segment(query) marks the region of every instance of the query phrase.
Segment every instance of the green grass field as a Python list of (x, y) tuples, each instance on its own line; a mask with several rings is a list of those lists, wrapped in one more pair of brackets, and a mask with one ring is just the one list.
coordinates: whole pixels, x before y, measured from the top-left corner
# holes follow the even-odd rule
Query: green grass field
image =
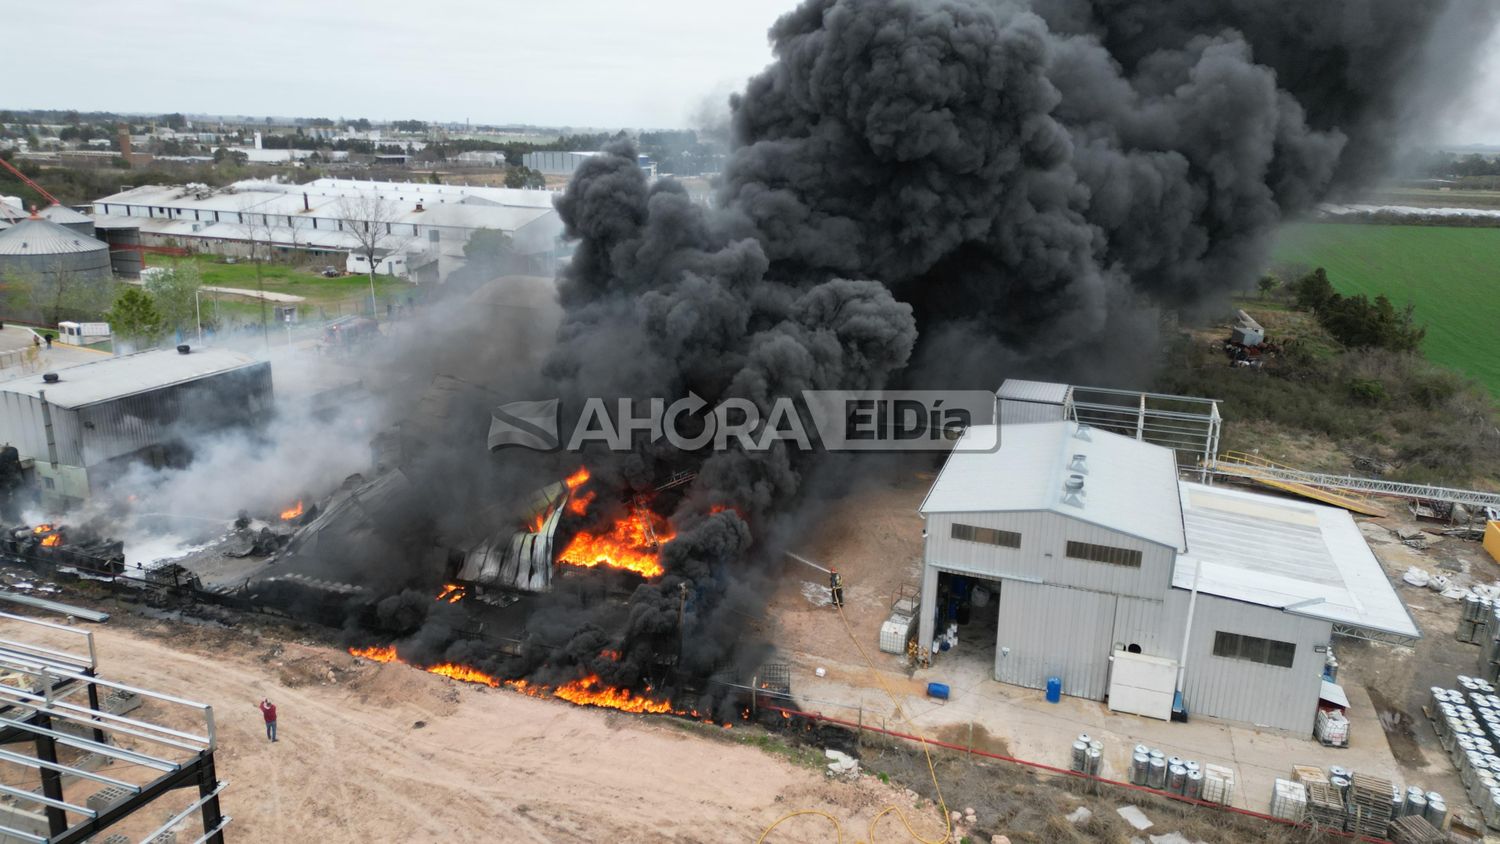
[(1308, 223), (1285, 226), (1274, 254), (1275, 263), (1325, 268), (1335, 288), (1345, 294), (1385, 295), (1398, 307), (1414, 303), (1417, 320), (1428, 328), (1422, 351), (1434, 362), (1453, 368), (1485, 384), (1493, 394), (1500, 396), (1500, 229)]

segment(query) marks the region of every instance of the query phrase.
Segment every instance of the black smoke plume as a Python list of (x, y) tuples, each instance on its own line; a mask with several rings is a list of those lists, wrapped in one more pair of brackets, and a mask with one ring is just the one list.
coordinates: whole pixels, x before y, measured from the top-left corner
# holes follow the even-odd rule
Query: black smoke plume
[[(994, 386), (1008, 374), (1067, 378), (1086, 368), (1091, 381), (1136, 379), (1152, 365), (1158, 311), (1197, 308), (1246, 287), (1264, 265), (1276, 225), (1335, 191), (1356, 187), (1381, 170), (1442, 68), (1466, 68), (1497, 14), (1478, 0), (1351, 0), (1342, 3), (1244, 2), (1237, 0), (809, 0), (771, 27), (775, 61), (731, 99), (733, 146), (713, 208), (697, 205), (674, 181), (646, 182), (627, 143), (614, 145), (582, 166), (557, 205), (577, 252), (558, 280), (563, 321), (543, 374), (572, 407), (589, 396), (747, 398), (759, 404), (809, 388)], [(664, 549), (665, 576), (637, 588), (626, 610), (569, 589), (549, 597), (530, 625), (533, 639), (551, 642), (507, 665), (510, 672), (554, 676), (593, 670), (628, 680), (653, 653), (681, 651), (681, 666), (702, 676), (726, 671), (757, 654), (735, 648), (760, 608), (782, 532), (823, 461), (792, 449), (688, 455), (643, 443), (632, 453), (585, 452), (597, 488), (645, 494), (670, 471), (694, 468), (698, 479), (670, 504), (680, 536)], [(605, 645), (626, 651), (619, 662), (596, 657)]]

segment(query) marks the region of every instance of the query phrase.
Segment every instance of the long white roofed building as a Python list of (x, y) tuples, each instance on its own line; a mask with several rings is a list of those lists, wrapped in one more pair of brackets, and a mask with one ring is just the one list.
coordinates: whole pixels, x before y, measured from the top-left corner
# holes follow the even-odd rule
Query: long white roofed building
[(389, 232), (380, 246), (383, 253), (404, 252), (416, 259), (407, 262), (414, 267), (422, 260), (437, 262), (437, 276), (444, 278), (464, 262), (463, 247), (475, 230), (486, 229), (506, 232), (523, 264), (519, 270), (535, 273), (550, 273), (562, 253), (563, 224), (554, 207), (552, 191), (324, 178), (303, 185), (249, 180), (218, 188), (201, 185), (136, 187), (94, 201), (95, 221), (102, 227), (136, 226), (146, 244), (162, 244), (169, 240), (190, 248), (224, 254), (244, 254), (252, 242), (268, 242), (282, 251), (349, 252), (360, 245), (346, 223), (379, 198)]

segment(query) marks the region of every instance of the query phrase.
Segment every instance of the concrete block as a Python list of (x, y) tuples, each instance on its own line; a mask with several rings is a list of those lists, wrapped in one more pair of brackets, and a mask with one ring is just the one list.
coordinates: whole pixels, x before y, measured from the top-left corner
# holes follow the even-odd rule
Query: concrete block
[(1117, 813), (1136, 830), (1143, 831), (1154, 825), (1144, 814), (1139, 808), (1133, 805), (1128, 805), (1117, 809)]

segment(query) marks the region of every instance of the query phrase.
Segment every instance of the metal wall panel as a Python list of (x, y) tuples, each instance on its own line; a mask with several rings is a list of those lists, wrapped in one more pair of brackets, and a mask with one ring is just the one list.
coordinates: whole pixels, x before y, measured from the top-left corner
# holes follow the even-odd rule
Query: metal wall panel
[[(1273, 608), (1199, 594), (1193, 617), (1193, 628), (1187, 650), (1182, 694), (1189, 713), (1256, 724), (1310, 734), (1313, 728), (1325, 654), (1315, 650), (1330, 643), (1332, 623), (1289, 614)], [(1218, 630), (1293, 643), (1296, 647), (1293, 667), (1285, 668), (1212, 655), (1215, 634)], [(1167, 602), (1168, 623), (1180, 632), (1185, 621), (1190, 592), (1174, 589)]]
[(1106, 694), (1116, 596), (1101, 593), (1007, 580), (1001, 585), (995, 675), (999, 681), (1030, 688), (1044, 688), (1049, 677), (1061, 677), (1063, 694), (1099, 700)]
[[(40, 400), (36, 397), (8, 392), (0, 392), (0, 441), (14, 445), (23, 458), (31, 457), (40, 462), (50, 462), (46, 431), (46, 424)], [(53, 406), (50, 409), (58, 463), (66, 465), (83, 466), (79, 442), (79, 428), (76, 412)]]
[[(1158, 600), (1169, 590), (1176, 550), (1053, 512), (1033, 511), (1027, 512), (936, 513), (928, 515), (925, 560), (946, 570), (965, 572), (996, 579), (1005, 577)], [(1140, 550), (1143, 564), (1138, 568), (1068, 558), (1065, 553), (1068, 540)], [(952, 523), (964, 524), (1018, 532), (1021, 536), (1021, 548), (1015, 549), (951, 538)]]
[(1112, 645), (1125, 650), (1132, 644), (1139, 645), (1142, 654), (1176, 660), (1181, 645), (1182, 629), (1180, 624), (1175, 627), (1169, 626), (1164, 601), (1120, 596), (1116, 602)]
[(91, 466), (150, 447), (183, 439), (193, 431), (211, 430), (237, 425), (258, 425), (271, 407), (272, 389), (270, 367), (265, 362), (82, 408), (77, 411), (85, 433), (79, 447), (85, 466)]
[(996, 423), (1001, 425), (1038, 423), (1062, 421), (1066, 419), (1066, 408), (1063, 402), (1055, 402), (1001, 398), (997, 403), (997, 418)]

